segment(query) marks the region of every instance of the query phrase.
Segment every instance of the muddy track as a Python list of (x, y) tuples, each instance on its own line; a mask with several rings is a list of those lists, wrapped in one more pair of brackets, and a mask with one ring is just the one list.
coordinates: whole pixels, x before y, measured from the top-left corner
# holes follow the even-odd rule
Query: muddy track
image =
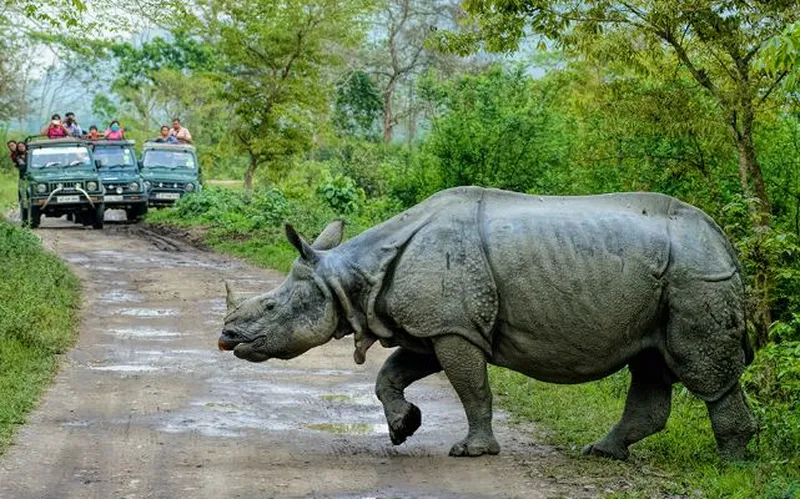
[(375, 375), (388, 351), (375, 347), (362, 367), (352, 362), (352, 338), (332, 342), (292, 361), (248, 364), (214, 348), (225, 306), (221, 280), (228, 279), (242, 292), (257, 293), (276, 285), (282, 277), (276, 272), (257, 269), (136, 226), (110, 223), (104, 231), (93, 231), (61, 220), (45, 219), (39, 233), (45, 243), (69, 263), (83, 281), (85, 294), (78, 343), (63, 359), (61, 372), (0, 463), (0, 498), (101, 498), (412, 497), (416, 498), (509, 497), (572, 497), (588, 495), (582, 487), (545, 478), (542, 470), (555, 467), (566, 458), (546, 446), (536, 444), (528, 433), (506, 426), (498, 415), (498, 438), (504, 448), (500, 456), (457, 460), (446, 455), (451, 444), (465, 433), (466, 422), (460, 405), (442, 375), (414, 384), (408, 395), (423, 411), (423, 426), (404, 446), (391, 446), (380, 406), (372, 391)]

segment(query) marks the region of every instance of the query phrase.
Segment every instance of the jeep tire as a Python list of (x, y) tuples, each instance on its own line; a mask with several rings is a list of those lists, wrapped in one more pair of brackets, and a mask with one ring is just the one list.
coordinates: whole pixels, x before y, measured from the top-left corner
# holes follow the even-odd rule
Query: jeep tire
[(133, 223), (139, 222), (143, 216), (147, 213), (147, 206), (135, 206), (125, 210), (127, 221)]
[(41, 214), (40, 207), (36, 205), (31, 204), (29, 208), (29, 224), (30, 228), (34, 229), (39, 227), (41, 222)]
[(93, 214), (87, 214), (88, 218), (90, 218), (93, 229), (99, 230), (103, 229), (104, 225), (104, 217), (105, 207), (101, 204), (96, 204)]

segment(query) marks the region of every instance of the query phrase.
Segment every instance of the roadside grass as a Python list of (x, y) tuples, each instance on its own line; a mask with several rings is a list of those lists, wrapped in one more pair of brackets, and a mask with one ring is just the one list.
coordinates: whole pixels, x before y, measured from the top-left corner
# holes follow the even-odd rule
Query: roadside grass
[[(514, 422), (538, 422), (544, 440), (561, 448), (569, 458), (542, 472), (549, 476), (571, 483), (593, 481), (611, 498), (680, 497), (792, 499), (800, 496), (800, 407), (796, 396), (800, 373), (796, 364), (786, 364), (785, 359), (800, 358), (800, 345), (787, 344), (779, 348), (796, 349), (796, 354), (770, 355), (769, 348), (761, 351), (743, 379), (762, 427), (761, 433), (751, 445), (753, 461), (729, 464), (719, 461), (705, 406), (680, 386), (675, 387), (672, 412), (667, 429), (633, 446), (630, 460), (621, 462), (579, 455), (582, 446), (601, 438), (618, 421), (624, 405), (629, 379), (626, 371), (594, 383), (564, 386), (542, 383), (504, 369), (491, 368), (490, 379), (498, 405), (507, 410)], [(285, 197), (272, 189), (253, 194), (254, 198), (242, 204), (242, 192), (213, 187), (199, 197), (183, 200), (174, 208), (150, 213), (147, 218), (150, 223), (199, 228), (204, 231), (206, 244), (214, 250), (241, 257), (255, 264), (287, 272), (298, 254), (286, 240), (281, 222), (290, 218), (299, 231), (310, 238), (337, 215), (313, 196)], [(351, 237), (389, 216), (392, 212), (377, 204), (348, 219), (347, 237)]]
[(17, 202), (17, 190), (18, 174), (16, 170), (13, 170), (0, 164), (0, 216), (15, 206)]
[[(627, 370), (597, 382), (579, 385), (556, 385), (540, 382), (501, 368), (491, 368), (490, 378), (498, 404), (512, 415), (512, 421), (534, 421), (547, 429), (545, 438), (568, 453), (582, 472), (600, 476), (625, 476), (632, 486), (627, 490), (610, 493), (608, 497), (628, 498), (674, 496), (721, 498), (764, 498), (785, 499), (800, 497), (800, 456), (785, 448), (775, 448), (775, 429), (763, 423), (761, 433), (751, 444), (752, 460), (739, 463), (725, 463), (718, 460), (713, 434), (704, 404), (679, 385), (674, 388), (672, 413), (666, 429), (631, 447), (631, 456), (627, 462), (618, 462), (580, 455), (582, 446), (601, 438), (618, 420), (622, 413), (629, 380)], [(787, 409), (783, 423), (789, 427), (800, 424), (800, 420)], [(660, 472), (650, 473), (652, 467), (658, 468)], [(642, 479), (648, 475), (653, 479)]]
[(57, 355), (64, 352), (74, 341), (80, 301), (80, 285), (76, 276), (54, 255), (44, 250), (38, 238), (30, 231), (11, 224), (0, 216), (0, 260), (2, 267), (0, 274), (0, 455), (6, 449), (16, 429), (25, 422), (26, 415), (35, 405), (57, 370)]

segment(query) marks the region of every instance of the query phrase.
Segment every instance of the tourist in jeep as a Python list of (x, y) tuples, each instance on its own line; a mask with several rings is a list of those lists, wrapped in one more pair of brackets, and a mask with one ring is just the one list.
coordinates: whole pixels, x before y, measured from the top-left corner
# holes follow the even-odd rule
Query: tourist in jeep
[(78, 138), (83, 137), (85, 133), (78, 123), (73, 112), (68, 112), (65, 116), (65, 121), (64, 125), (67, 130), (72, 137)]
[(175, 136), (170, 133), (170, 128), (166, 125), (162, 125), (160, 130), (160, 134), (158, 138), (154, 139), (154, 142), (161, 143), (178, 144), (179, 142)]
[(44, 135), (51, 139), (67, 138), (70, 135), (68, 130), (64, 126), (62, 122), (59, 114), (52, 115), (50, 123), (44, 127), (41, 131), (41, 135)]
[(105, 140), (124, 140), (125, 137), (124, 130), (121, 126), (119, 121), (115, 120), (110, 123), (110, 124), (108, 129), (104, 132)]
[(16, 164), (17, 145), (16, 141), (12, 140), (7, 141), (7, 146), (9, 150), (10, 156), (12, 163)]
[(182, 143), (191, 144), (193, 141), (192, 136), (188, 129), (181, 125), (180, 119), (174, 118), (172, 122), (172, 129), (170, 129), (170, 135), (176, 138), (178, 142)]
[(96, 125), (92, 125), (89, 129), (88, 133), (86, 136), (86, 140), (91, 141), (98, 141), (103, 139), (104, 138), (102, 134), (100, 133)]
[(27, 147), (24, 142), (20, 142), (16, 144), (16, 152), (14, 155), (14, 164), (18, 169), (21, 177), (24, 173), (26, 168), (27, 160)]

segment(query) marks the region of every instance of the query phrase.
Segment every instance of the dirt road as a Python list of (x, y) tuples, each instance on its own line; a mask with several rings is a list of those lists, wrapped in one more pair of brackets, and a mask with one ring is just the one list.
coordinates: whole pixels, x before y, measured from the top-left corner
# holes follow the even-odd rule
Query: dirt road
[(255, 294), (278, 284), (282, 276), (218, 256), (145, 236), (134, 226), (110, 225), (103, 231), (88, 230), (61, 220), (45, 219), (40, 234), (45, 242), (74, 268), (86, 287), (78, 345), (66, 355), (59, 375), (0, 463), (0, 498), (117, 498), (398, 497), (431, 498), (588, 496), (587, 491), (543, 477), (540, 471), (565, 459), (553, 450), (532, 442), (530, 435), (498, 422), (498, 439), (504, 447), (500, 456), (457, 460), (446, 455), (451, 444), (464, 435), (466, 424), (462, 409), (443, 377), (432, 377), (411, 387), (409, 396), (423, 411), (423, 426), (404, 446), (391, 446), (380, 405), (373, 394), (374, 377), (387, 352), (375, 346), (362, 367), (352, 363), (352, 338), (335, 341), (292, 361), (250, 364), (216, 350), (216, 341), (225, 309), (222, 279), (229, 279), (237, 289)]

